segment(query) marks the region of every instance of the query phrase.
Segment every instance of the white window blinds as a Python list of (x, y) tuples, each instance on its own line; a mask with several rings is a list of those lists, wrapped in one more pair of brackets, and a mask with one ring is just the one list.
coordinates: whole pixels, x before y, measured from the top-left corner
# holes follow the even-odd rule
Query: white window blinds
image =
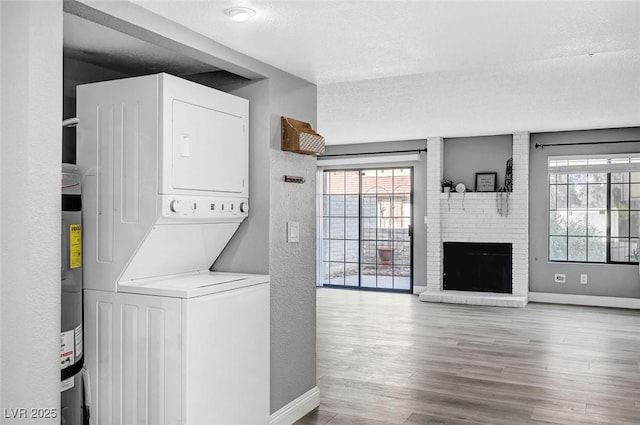
[(604, 173), (613, 172), (640, 172), (640, 153), (635, 153), (631, 154), (617, 154), (599, 155), (577, 156), (553, 156), (548, 158), (548, 170), (550, 174)]

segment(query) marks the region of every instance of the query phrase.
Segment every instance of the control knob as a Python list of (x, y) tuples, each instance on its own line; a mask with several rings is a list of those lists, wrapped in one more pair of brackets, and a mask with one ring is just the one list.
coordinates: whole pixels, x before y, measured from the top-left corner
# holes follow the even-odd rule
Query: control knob
[(244, 213), (248, 213), (249, 207), (248, 203), (246, 202), (241, 202), (240, 205), (240, 212)]
[(170, 210), (173, 212), (178, 213), (180, 212), (182, 208), (182, 204), (180, 200), (172, 200), (170, 203)]

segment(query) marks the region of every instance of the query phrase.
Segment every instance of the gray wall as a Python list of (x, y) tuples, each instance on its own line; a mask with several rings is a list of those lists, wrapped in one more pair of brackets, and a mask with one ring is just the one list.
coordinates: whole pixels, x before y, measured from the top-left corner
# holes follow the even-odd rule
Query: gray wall
[[(315, 319), (315, 300), (316, 250), (315, 183), (316, 157), (280, 151), (280, 116), (289, 116), (316, 125), (316, 86), (299, 79), (275, 76), (269, 79), (248, 84), (232, 93), (250, 100), (250, 217), (243, 224), (214, 265), (215, 270), (244, 271), (271, 274), (271, 414), (316, 386)], [(287, 221), (300, 222), (300, 243), (286, 243)], [(307, 181), (303, 184), (283, 183), (283, 175), (302, 176)]]
[(270, 142), (269, 138), (270, 126), (270, 83), (267, 79), (247, 84), (242, 88), (231, 91), (231, 93), (250, 100), (250, 112), (249, 135), (250, 142), (249, 153), (249, 216), (242, 224), (232, 239), (213, 265), (213, 269), (219, 271), (240, 271), (250, 273), (269, 274), (269, 189), (270, 163), (267, 159), (270, 153)]
[[(640, 151), (640, 127), (635, 128), (532, 134), (530, 151), (529, 246), (529, 262), (530, 292), (537, 292), (624, 297), (640, 297), (640, 279), (637, 265), (613, 265), (570, 263), (551, 263), (547, 261), (548, 205), (547, 160), (549, 156), (612, 153), (628, 153)], [(628, 143), (592, 145), (548, 147), (541, 149), (535, 149), (534, 144), (610, 141), (625, 141), (634, 141)], [(567, 278), (564, 284), (554, 283), (554, 273), (565, 273)], [(579, 284), (580, 274), (588, 274), (588, 285)]]
[(504, 183), (506, 164), (507, 160), (512, 156), (513, 135), (503, 135), (476, 137), (452, 138), (444, 138), (444, 152), (443, 175), (445, 179), (452, 180), (454, 184), (463, 183), (467, 189), (475, 190), (475, 172), (497, 172), (496, 188), (500, 188)]
[[(359, 165), (352, 168), (399, 167), (413, 167), (414, 191), (413, 222), (413, 287), (426, 287), (426, 259), (427, 235), (425, 221), (427, 200), (426, 195), (427, 167), (427, 154), (423, 152), (419, 162), (405, 162), (381, 164), (368, 164), (364, 167)], [(426, 140), (417, 140), (413, 141), (405, 141), (327, 146), (325, 154), (364, 153), (383, 151), (401, 150), (422, 149), (426, 148)], [(324, 169), (350, 168), (343, 166), (332, 166)]]
[[(307, 122), (316, 128), (316, 86), (299, 79), (275, 77), (271, 79), (271, 155), (261, 160), (270, 162), (270, 250), (271, 298), (271, 407), (272, 413), (316, 386), (316, 354), (315, 349), (316, 327), (316, 295), (315, 291), (316, 261), (316, 228), (315, 189), (316, 157), (280, 151), (281, 134), (280, 117), (287, 116)], [(300, 222), (300, 243), (286, 243), (286, 228), (288, 220)], [(284, 174), (305, 177), (305, 184), (283, 183)]]

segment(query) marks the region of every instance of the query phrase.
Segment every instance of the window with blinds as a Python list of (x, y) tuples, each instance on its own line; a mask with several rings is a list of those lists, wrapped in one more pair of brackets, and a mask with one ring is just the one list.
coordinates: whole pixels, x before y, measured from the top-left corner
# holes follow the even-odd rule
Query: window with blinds
[(640, 258), (640, 154), (549, 157), (548, 162), (549, 205), (548, 250), (548, 260), (555, 262), (577, 262), (627, 264), (637, 264)]

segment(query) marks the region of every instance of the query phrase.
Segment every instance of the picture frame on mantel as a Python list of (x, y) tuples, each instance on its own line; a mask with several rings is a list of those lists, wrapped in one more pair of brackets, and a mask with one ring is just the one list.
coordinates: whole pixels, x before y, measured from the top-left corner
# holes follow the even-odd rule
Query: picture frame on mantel
[(475, 174), (475, 192), (495, 192), (496, 188), (497, 172), (480, 172)]

